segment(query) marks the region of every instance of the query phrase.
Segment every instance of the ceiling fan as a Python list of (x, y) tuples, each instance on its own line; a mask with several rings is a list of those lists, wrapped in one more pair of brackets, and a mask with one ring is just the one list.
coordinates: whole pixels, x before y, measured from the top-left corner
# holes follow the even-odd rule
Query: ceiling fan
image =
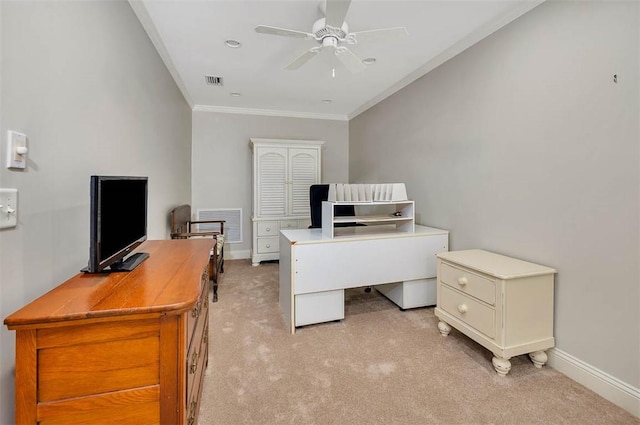
[(256, 32), (264, 34), (315, 40), (319, 45), (310, 48), (285, 67), (285, 69), (294, 70), (299, 68), (323, 50), (330, 50), (347, 69), (353, 73), (360, 72), (366, 67), (360, 58), (348, 49), (343, 43), (352, 45), (357, 43), (370, 41), (374, 42), (405, 37), (408, 33), (405, 27), (378, 29), (350, 33), (345, 19), (351, 0), (322, 0), (319, 6), (325, 17), (318, 20), (313, 24), (311, 32), (307, 32), (262, 25), (255, 27)]

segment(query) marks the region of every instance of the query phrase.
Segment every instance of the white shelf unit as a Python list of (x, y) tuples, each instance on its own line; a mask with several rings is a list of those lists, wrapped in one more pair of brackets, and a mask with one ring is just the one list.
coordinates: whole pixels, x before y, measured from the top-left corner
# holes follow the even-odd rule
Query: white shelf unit
[[(336, 228), (334, 224), (342, 224), (346, 223), (363, 224), (369, 226), (391, 225), (393, 228), (392, 232), (401, 233), (415, 233), (415, 206), (414, 201), (403, 200), (394, 202), (338, 202), (324, 201), (322, 207), (322, 232), (324, 236), (332, 238), (348, 232), (340, 231), (345, 228)], [(356, 216), (335, 216), (335, 206), (344, 206), (346, 205), (354, 205), (356, 212)], [(380, 232), (388, 233), (390, 231), (386, 228)]]

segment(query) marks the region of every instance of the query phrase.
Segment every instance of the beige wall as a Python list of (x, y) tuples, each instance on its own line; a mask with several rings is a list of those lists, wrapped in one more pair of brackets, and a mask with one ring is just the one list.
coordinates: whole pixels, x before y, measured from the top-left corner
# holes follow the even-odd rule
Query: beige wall
[[(415, 200), (420, 223), (451, 230), (450, 249), (482, 248), (556, 267), (555, 337), (559, 349), (636, 388), (640, 387), (640, 259), (639, 56), (639, 2), (547, 2), (540, 6), (350, 122), (350, 175), (352, 182), (406, 181), (409, 196)], [(613, 83), (613, 74), (618, 74), (618, 84)]]
[(325, 140), (322, 151), (322, 179), (326, 182), (340, 182), (348, 180), (348, 122), (342, 121), (221, 113), (202, 111), (193, 112), (192, 207), (194, 214), (197, 209), (216, 208), (242, 208), (243, 218), (243, 243), (228, 244), (224, 254), (237, 258), (248, 258), (251, 247), (251, 224), (252, 182), (250, 138), (298, 139), (303, 140)]
[[(88, 261), (89, 201), (89, 175), (94, 174), (144, 175), (149, 177), (149, 218), (148, 229), (150, 238), (160, 239), (168, 237), (168, 211), (174, 205), (190, 201), (191, 111), (127, 2), (121, 1), (63, 2), (2, 2), (1, 7), (0, 83), (0, 186), (19, 189), (19, 224), (16, 229), (0, 230), (0, 317), (5, 317), (20, 307), (78, 272)], [(0, 424), (13, 424), (14, 399), (13, 378), (15, 334), (2, 326), (0, 333)], [(29, 138), (29, 162), (26, 171), (12, 171), (5, 168), (6, 130), (25, 132)]]

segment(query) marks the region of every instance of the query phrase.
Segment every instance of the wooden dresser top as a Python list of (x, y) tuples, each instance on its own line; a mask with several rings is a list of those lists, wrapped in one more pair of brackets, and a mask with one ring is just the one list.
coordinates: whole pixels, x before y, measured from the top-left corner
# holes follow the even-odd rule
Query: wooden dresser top
[(201, 291), (203, 269), (208, 265), (213, 239), (191, 239), (189, 240), (162, 240), (145, 242), (135, 251), (150, 253), (149, 257), (131, 272), (118, 272), (99, 274), (78, 274), (7, 317), (4, 322), (10, 329), (34, 327), (66, 321), (152, 313), (178, 314), (193, 307)]

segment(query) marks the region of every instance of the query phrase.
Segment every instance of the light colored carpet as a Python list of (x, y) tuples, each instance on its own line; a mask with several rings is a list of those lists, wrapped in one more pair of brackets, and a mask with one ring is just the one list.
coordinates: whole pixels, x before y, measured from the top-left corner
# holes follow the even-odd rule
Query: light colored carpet
[(512, 358), (512, 372), (506, 377), (498, 377), (491, 364), (492, 354), (455, 330), (446, 338), (440, 335), (432, 307), (403, 311), (374, 290), (368, 294), (361, 289), (346, 291), (345, 320), (299, 328), (294, 336), (288, 333), (278, 306), (278, 263), (266, 263), (253, 268), (248, 260), (226, 261), (219, 289), (219, 301), (210, 305), (210, 357), (205, 379), (199, 421), (199, 425), (276, 424), (538, 424), (640, 424), (640, 420), (549, 367), (537, 370), (525, 355)]

